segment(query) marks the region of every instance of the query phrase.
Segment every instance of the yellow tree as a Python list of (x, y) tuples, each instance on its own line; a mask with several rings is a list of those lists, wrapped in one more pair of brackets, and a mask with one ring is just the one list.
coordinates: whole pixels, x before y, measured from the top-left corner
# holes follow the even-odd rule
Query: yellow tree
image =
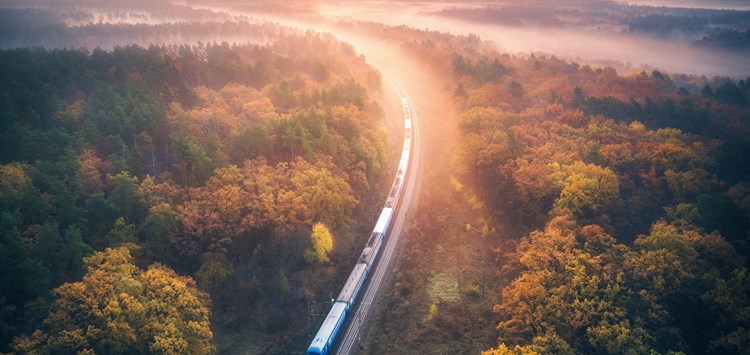
[(312, 250), (308, 249), (305, 253), (305, 257), (308, 262), (314, 262), (316, 261), (322, 264), (330, 262), (329, 255), (333, 249), (334, 241), (334, 237), (323, 223), (318, 222), (313, 225), (310, 238), (313, 246)]
[(17, 198), (22, 192), (24, 186), (28, 180), (25, 172), (20, 164), (8, 164), (6, 165), (0, 165), (0, 198), (5, 197), (10, 197)]
[(619, 184), (617, 176), (611, 169), (599, 166), (595, 164), (588, 164), (578, 161), (564, 169), (566, 177), (560, 184), (564, 187), (555, 203), (556, 210), (567, 210), (579, 216), (585, 216), (592, 212), (597, 212), (602, 210), (608, 202), (616, 198), (619, 192)]
[[(306, 207), (300, 214), (304, 217), (303, 223), (310, 225), (315, 221), (320, 221), (336, 227), (347, 226), (351, 224), (351, 216), (354, 206), (358, 203), (348, 183), (343, 179), (334, 175), (330, 170), (324, 167), (314, 166), (299, 158), (291, 164), (292, 172), (290, 180), (294, 190)], [(300, 207), (299, 203), (294, 206)]]
[(480, 169), (482, 166), (482, 162), (483, 150), (486, 149), (488, 143), (486, 139), (478, 134), (471, 133), (464, 136), (463, 143), (459, 148), (456, 156), (462, 167), (472, 180), (476, 191), (478, 189)]
[(280, 164), (275, 168), (269, 165), (263, 157), (251, 160), (246, 160), (241, 172), (244, 176), (243, 189), (248, 192), (245, 201), (245, 205), (248, 212), (244, 217), (243, 224), (251, 227), (258, 228), (266, 226), (273, 226), (277, 221), (286, 219), (292, 217), (287, 214), (281, 214), (277, 211), (284, 211), (286, 206), (282, 201), (286, 190), (283, 187), (284, 182), (289, 179), (286, 177), (287, 170), (286, 164)]
[(202, 354), (215, 352), (212, 343), (213, 335), (209, 326), (209, 311), (210, 301), (207, 294), (198, 290), (192, 278), (177, 275), (172, 270), (160, 265), (152, 265), (146, 272), (133, 265), (130, 252), (126, 247), (113, 249), (109, 248), (84, 259), (88, 272), (80, 282), (63, 284), (54, 291), (55, 300), (41, 327), (28, 336), (16, 338), (13, 345), (15, 351), (21, 353), (107, 353), (112, 354), (135, 353), (161, 353)]
[(185, 255), (198, 255), (207, 248), (211, 251), (222, 251), (227, 247), (233, 237), (245, 231), (247, 227), (244, 223), (246, 192), (240, 184), (243, 179), (241, 172), (237, 167), (232, 165), (226, 168), (217, 169), (214, 174), (204, 186), (189, 189), (189, 198), (183, 203), (176, 207), (176, 217), (183, 227), (184, 234), (176, 236), (176, 243), (179, 250)]
[(522, 347), (517, 344), (514, 348), (510, 348), (504, 344), (499, 344), (497, 348), (492, 348), (481, 353), (483, 355), (534, 355), (539, 354), (527, 346)]
[(520, 271), (519, 275), (503, 292), (502, 303), (495, 306), (495, 311), (502, 314), (505, 319), (497, 327), (501, 332), (501, 341), (519, 343), (530, 343), (533, 350), (542, 353), (609, 353), (621, 351), (627, 353), (643, 353), (658, 344), (653, 333), (659, 332), (659, 308), (636, 295), (625, 282), (624, 261), (631, 253), (627, 247), (618, 243), (600, 227), (595, 225), (579, 227), (570, 215), (554, 217), (543, 231), (535, 231), (521, 241), (513, 261)]
[(146, 175), (138, 187), (138, 194), (140, 197), (140, 203), (148, 209), (149, 209), (160, 204), (167, 203), (172, 204), (176, 201), (184, 199), (186, 194), (183, 187), (177, 184), (169, 178), (164, 179), (164, 181), (158, 182), (154, 176)]

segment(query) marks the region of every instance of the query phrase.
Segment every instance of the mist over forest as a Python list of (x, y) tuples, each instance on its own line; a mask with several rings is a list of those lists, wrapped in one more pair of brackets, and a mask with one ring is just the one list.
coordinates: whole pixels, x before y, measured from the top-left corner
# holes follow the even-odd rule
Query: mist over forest
[[(747, 354), (750, 347), (750, 45), (750, 2), (744, 0), (532, 1), (136, 0), (0, 0), (0, 353), (158, 353), (286, 354), (306, 352), (369, 239), (398, 170), (403, 141), (413, 142), (414, 195), (408, 207), (396, 254), (356, 346), (358, 353), (607, 354), (632, 353)], [(406, 98), (422, 142), (405, 131)]]
[[(132, 28), (115, 29), (104, 26), (135, 26), (187, 22), (221, 22), (254, 21), (263, 16), (291, 20), (314, 23), (322, 19), (374, 21), (461, 34), (482, 34), (483, 39), (495, 41), (500, 50), (511, 52), (548, 53), (579, 61), (604, 63), (617, 61), (622, 69), (649, 67), (683, 73), (740, 77), (746, 74), (740, 63), (750, 47), (750, 10), (743, 8), (743, 1), (714, 3), (709, 8), (687, 7), (673, 7), (660, 3), (645, 2), (628, 4), (614, 1), (530, 1), (519, 3), (510, 1), (480, 2), (323, 2), (303, 1), (279, 3), (266, 1), (193, 1), (172, 3), (168, 1), (144, 2), (111, 2), (41, 1), (27, 2), (6, 1), (8, 7), (37, 9), (4, 12), (1, 46), (6, 48), (22, 45), (60, 47), (101, 46), (109, 49), (121, 33), (125, 44), (137, 40), (142, 44), (174, 41), (237, 40), (228, 32), (242, 32), (235, 29), (216, 29), (214, 37), (199, 36), (171, 39), (165, 34), (179, 31), (149, 29), (160, 34), (142, 35), (144, 29)], [(84, 38), (108, 36), (107, 41), (83, 43)]]

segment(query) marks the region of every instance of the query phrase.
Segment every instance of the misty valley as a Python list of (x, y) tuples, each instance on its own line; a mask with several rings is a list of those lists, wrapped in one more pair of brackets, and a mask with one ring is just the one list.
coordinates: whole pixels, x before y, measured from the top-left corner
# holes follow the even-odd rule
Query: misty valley
[(464, 1), (333, 1), (199, 0), (171, 1), (4, 0), (0, 2), (0, 354), (484, 354), (750, 354), (750, 6), (744, 1)]

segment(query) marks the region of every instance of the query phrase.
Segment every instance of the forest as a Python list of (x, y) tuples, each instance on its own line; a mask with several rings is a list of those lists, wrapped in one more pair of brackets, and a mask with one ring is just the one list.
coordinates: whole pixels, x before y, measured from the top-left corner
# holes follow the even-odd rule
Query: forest
[(351, 47), (327, 35), (287, 31), (267, 45), (216, 43), (189, 45), (118, 46), (111, 50), (18, 48), (0, 51), (0, 201), (2, 237), (0, 252), (0, 351), (13, 350), (20, 353), (122, 352), (211, 353), (234, 345), (214, 342), (213, 333), (247, 328), (259, 340), (249, 340), (260, 351), (284, 352), (304, 346), (307, 303), (328, 298), (327, 291), (342, 278), (355, 246), (365, 241), (355, 238), (359, 217), (369, 209), (365, 203), (377, 194), (388, 151), (378, 98), (380, 78)]
[(551, 3), (542, 1), (530, 1), (522, 4), (505, 1), (501, 1), (477, 7), (456, 5), (434, 12), (439, 16), (483, 23), (491, 23), (519, 27), (528, 26), (546, 28), (577, 28), (586, 32), (601, 31), (616, 33), (628, 33), (645, 36), (649, 38), (661, 38), (676, 41), (686, 41), (691, 44), (735, 51), (746, 52), (750, 30), (750, 12), (745, 10), (721, 9), (711, 9), (696, 7), (651, 6), (612, 1), (583, 2), (579, 1), (563, 1)]
[(281, 35), (292, 34), (291, 29), (241, 16), (232, 16), (226, 13), (222, 13), (175, 8), (162, 12), (151, 10), (151, 12), (121, 10), (96, 16), (83, 10), (57, 10), (37, 8), (0, 8), (0, 48), (35, 47), (43, 47), (48, 49), (65, 48), (80, 48), (113, 50), (115, 46), (134, 45), (145, 47), (152, 45), (175, 45), (217, 42), (266, 44), (277, 40)]
[[(353, 45), (331, 34), (294, 29), (237, 15), (158, 2), (150, 11), (111, 4), (108, 11), (2, 8), (0, 16), (0, 353), (255, 353), (288, 354), (305, 349), (363, 246), (389, 188), (401, 136), (389, 134), (401, 116), (389, 117), (383, 77)], [(603, 60), (576, 60), (541, 52), (508, 54), (477, 34), (465, 35), (347, 20), (328, 24), (332, 32), (366, 36), (392, 57), (409, 93), (426, 153), (417, 208), (410, 212), (397, 261), (359, 347), (360, 353), (605, 354), (747, 354), (750, 347), (750, 123), (750, 76), (711, 77)], [(636, 34), (724, 50), (745, 51), (748, 11), (668, 8), (602, 2), (583, 9), (578, 1), (565, 1), (551, 8), (537, 2), (477, 9), (443, 8), (432, 15), (478, 22)], [(274, 5), (263, 10), (283, 13), (288, 5)], [(288, 6), (308, 15), (305, 2)], [(265, 5), (242, 3), (237, 8), (253, 10)]]
[[(486, 354), (577, 353), (680, 353), (743, 354), (750, 348), (748, 266), (750, 220), (748, 152), (750, 141), (748, 79), (712, 78), (640, 69), (622, 73), (608, 67), (594, 67), (543, 55), (512, 55), (499, 53), (475, 36), (457, 36), (436, 32), (381, 27), (371, 24), (344, 24), (348, 28), (401, 44), (402, 51), (430, 68), (432, 73), (448, 73), (440, 90), (452, 108), (440, 124), (457, 132), (450, 169), (446, 169), (425, 195), (429, 205), (416, 216), (406, 248), (405, 266), (397, 272), (385, 310), (366, 344), (367, 353), (400, 352), (482, 352)], [(410, 341), (400, 345), (386, 340), (399, 333)], [(409, 310), (417, 315), (407, 320), (397, 316)]]

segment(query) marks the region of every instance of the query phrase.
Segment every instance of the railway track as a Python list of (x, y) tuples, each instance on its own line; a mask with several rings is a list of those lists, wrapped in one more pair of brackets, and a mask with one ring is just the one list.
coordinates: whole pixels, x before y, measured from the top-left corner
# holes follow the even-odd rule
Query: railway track
[(389, 271), (397, 255), (400, 237), (406, 230), (408, 213), (415, 204), (419, 186), (418, 178), (421, 173), (421, 152), (419, 120), (412, 101), (408, 96), (405, 90), (395, 77), (381, 70), (386, 79), (401, 98), (405, 98), (409, 102), (413, 104), (409, 106), (411, 111), (412, 125), (412, 155), (407, 175), (404, 182), (402, 198), (394, 215), (388, 238), (384, 242), (379, 260), (372, 268), (368, 282), (364, 285), (357, 303), (350, 310), (348, 318), (339, 335), (339, 345), (334, 347), (334, 354), (346, 355), (356, 353), (359, 349), (359, 345), (377, 301), (377, 297), (386, 282)]

